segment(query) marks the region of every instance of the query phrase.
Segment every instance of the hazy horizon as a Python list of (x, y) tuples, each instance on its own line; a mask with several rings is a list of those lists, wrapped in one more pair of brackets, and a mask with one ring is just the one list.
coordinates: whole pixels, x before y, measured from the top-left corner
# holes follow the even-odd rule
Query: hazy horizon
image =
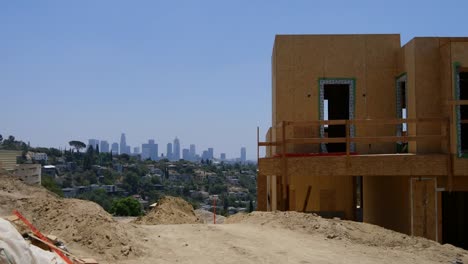
[(128, 144), (134, 147), (154, 138), (159, 145), (159, 152), (165, 152), (166, 144), (177, 136), (181, 141), (181, 149), (196, 143), (198, 153), (212, 146), (218, 158), (221, 151), (231, 158), (240, 156), (240, 148), (246, 146), (248, 159), (256, 159), (256, 126), (260, 127), (260, 138), (264, 138), (271, 121), (271, 55), (275, 34), (332, 34), (401, 33), (402, 44), (417, 36), (467, 36), (468, 32), (463, 26), (464, 12), (468, 6), (465, 2), (458, 2), (396, 1), (389, 3), (374, 1), (290, 1), (286, 2), (264, 1), (202, 1), (140, 1), (136, 2), (116, 1), (3, 1), (0, 5), (0, 88), (2, 93), (0, 132), (4, 137), (11, 135), (34, 146), (55, 147), (67, 147), (70, 140), (104, 139), (110, 143), (119, 141), (121, 132), (126, 133)]

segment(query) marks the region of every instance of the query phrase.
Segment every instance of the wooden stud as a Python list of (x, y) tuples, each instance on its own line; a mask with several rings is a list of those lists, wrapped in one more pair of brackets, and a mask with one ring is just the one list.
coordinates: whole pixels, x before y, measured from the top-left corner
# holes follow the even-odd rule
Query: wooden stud
[(289, 210), (294, 211), (296, 210), (296, 196), (295, 187), (292, 185), (289, 186), (290, 195), (289, 206)]
[(309, 184), (307, 191), (306, 197), (305, 198), (303, 207), (302, 212), (305, 212), (307, 208), (308, 202), (311, 192), (311, 187)]

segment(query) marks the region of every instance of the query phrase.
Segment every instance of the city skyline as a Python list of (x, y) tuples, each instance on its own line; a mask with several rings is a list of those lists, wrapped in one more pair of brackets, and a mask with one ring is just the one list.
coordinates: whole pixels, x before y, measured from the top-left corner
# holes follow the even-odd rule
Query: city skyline
[[(193, 160), (197, 156), (204, 159), (232, 160), (239, 159), (239, 161), (244, 162), (248, 160), (256, 160), (253, 158), (248, 158), (248, 155), (243, 156), (243, 151), (248, 153), (245, 147), (239, 147), (238, 156), (233, 152), (230, 156), (225, 150), (217, 150), (213, 147), (201, 148), (197, 147), (198, 144), (192, 143), (188, 143), (184, 144), (180, 143), (180, 139), (176, 137), (168, 142), (166, 146), (166, 151), (162, 151), (161, 146), (164, 146), (165, 142), (161, 142), (154, 139), (148, 139), (147, 142), (138, 143), (135, 145), (127, 143), (127, 133), (121, 133), (120, 139), (120, 143), (115, 141), (109, 140), (105, 138), (94, 137), (82, 142), (86, 144), (86, 149), (90, 145), (99, 146), (101, 152), (113, 152), (113, 154), (137, 154), (141, 155), (143, 159), (150, 158), (154, 160), (159, 159), (163, 156), (164, 158), (168, 158), (171, 160), (178, 160), (174, 154), (174, 143), (178, 142), (180, 150), (180, 155), (179, 159), (184, 159), (184, 157), (188, 157)], [(121, 145), (124, 141), (126, 151), (122, 153)], [(167, 153), (169, 152), (169, 146), (170, 145), (171, 150), (170, 152), (172, 156), (168, 157)], [(197, 153), (196, 149), (202, 150)], [(69, 146), (64, 147), (68, 150)], [(131, 149), (133, 151), (126, 152)], [(134, 151), (138, 149), (138, 153)], [(153, 153), (157, 153), (155, 157)], [(85, 149), (81, 151), (86, 151)]]

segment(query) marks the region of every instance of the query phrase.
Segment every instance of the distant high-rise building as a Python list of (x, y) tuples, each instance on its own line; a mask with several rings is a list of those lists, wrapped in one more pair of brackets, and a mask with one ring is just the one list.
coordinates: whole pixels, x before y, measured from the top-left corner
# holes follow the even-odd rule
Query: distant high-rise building
[(202, 160), (209, 160), (209, 152), (206, 150), (205, 149), (202, 153), (202, 157), (201, 155)]
[(129, 154), (129, 150), (127, 153), (127, 150), (126, 137), (124, 133), (121, 134), (120, 145), (120, 154)]
[(178, 161), (181, 157), (180, 148), (180, 142), (178, 138), (177, 137), (174, 139), (173, 150), (173, 160), (174, 160)]
[(195, 161), (196, 153), (196, 146), (193, 144), (191, 144), (190, 147), (190, 154), (192, 162), (194, 159)]
[(154, 140), (148, 140), (148, 143), (144, 144), (142, 144), (142, 159), (147, 160), (145, 159), (157, 160), (158, 158), (158, 145), (157, 143), (156, 145)]
[(226, 159), (226, 154), (225, 153), (221, 153), (220, 155), (220, 159), (221, 161), (225, 161)]
[(125, 153), (129, 155), (131, 152), (131, 146), (128, 146), (127, 144), (125, 151)]
[(119, 144), (115, 142), (113, 144), (112, 142), (111, 149), (112, 154), (119, 154)]
[(213, 148), (208, 148), (208, 157), (210, 160), (214, 158), (214, 152)]
[(100, 143), (100, 152), (104, 153), (108, 153), (109, 151), (109, 143), (107, 141), (103, 140), (101, 140)]
[(247, 148), (243, 147), (241, 149), (241, 154), (240, 161), (244, 163), (246, 162), (246, 149)]
[(88, 147), (91, 146), (94, 148), (92, 149), (97, 149), (97, 147), (99, 144), (99, 140), (95, 139), (89, 139), (88, 142)]
[(173, 158), (173, 150), (172, 143), (168, 143), (167, 145), (166, 156), (167, 159), (172, 160)]
[(140, 154), (140, 148), (138, 147), (134, 147), (133, 155), (134, 154)]
[(190, 150), (185, 148), (182, 151), (182, 159), (187, 160), (191, 160)]

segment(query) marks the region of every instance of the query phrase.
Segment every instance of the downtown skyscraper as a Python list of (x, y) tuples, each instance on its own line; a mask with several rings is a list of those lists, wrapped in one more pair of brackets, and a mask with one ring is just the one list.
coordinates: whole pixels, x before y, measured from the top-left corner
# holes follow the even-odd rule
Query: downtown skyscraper
[(181, 159), (180, 144), (180, 142), (178, 138), (177, 137), (174, 139), (173, 150), (173, 160), (177, 161)]
[(120, 145), (120, 154), (129, 154), (131, 153), (127, 153), (127, 149), (126, 138), (125, 133), (123, 133), (121, 134)]
[(166, 157), (168, 160), (172, 160), (173, 158), (173, 148), (172, 143), (168, 143), (167, 146), (166, 153)]
[(242, 147), (240, 153), (241, 151), (240, 156), (240, 161), (243, 163), (247, 162), (246, 161), (246, 148), (244, 147)]

